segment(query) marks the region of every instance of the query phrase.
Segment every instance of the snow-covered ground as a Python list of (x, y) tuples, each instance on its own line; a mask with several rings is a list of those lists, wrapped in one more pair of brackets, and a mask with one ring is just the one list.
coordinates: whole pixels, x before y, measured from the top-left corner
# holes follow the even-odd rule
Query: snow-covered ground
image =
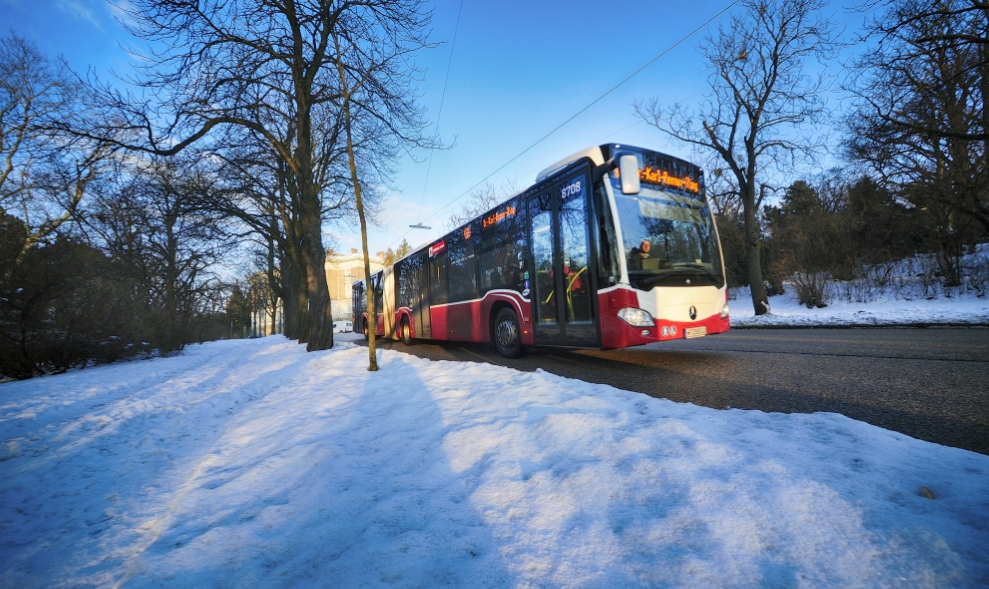
[(957, 293), (950, 298), (940, 296), (928, 300), (922, 297), (907, 299), (881, 295), (868, 302), (860, 302), (837, 298), (830, 301), (827, 307), (809, 309), (797, 302), (797, 297), (792, 288), (788, 288), (786, 294), (769, 297), (770, 313), (755, 317), (749, 289), (745, 287), (736, 290), (730, 303), (732, 327), (864, 327), (889, 326), (989, 326), (989, 297), (979, 297), (975, 292)]
[(989, 326), (989, 243), (977, 245), (976, 251), (961, 257), (962, 284), (955, 287), (944, 287), (934, 255), (926, 254), (866, 268), (865, 275), (852, 281), (838, 282), (826, 281), (824, 296), (827, 307), (809, 309), (799, 303), (793, 283), (784, 283), (785, 294), (769, 297), (770, 313), (755, 317), (749, 287), (732, 289), (730, 306), (733, 327), (860, 327), (887, 326)]
[(366, 372), (367, 350), (342, 342), (332, 351), (311, 354), (280, 337), (194, 345), (177, 357), (132, 362), (0, 385), (0, 587), (41, 587), (981, 587), (989, 586), (989, 456), (921, 441), (834, 414), (769, 414), (758, 411), (716, 410), (661, 400), (605, 386), (478, 363), (431, 362), (394, 351), (380, 352), (381, 372)]

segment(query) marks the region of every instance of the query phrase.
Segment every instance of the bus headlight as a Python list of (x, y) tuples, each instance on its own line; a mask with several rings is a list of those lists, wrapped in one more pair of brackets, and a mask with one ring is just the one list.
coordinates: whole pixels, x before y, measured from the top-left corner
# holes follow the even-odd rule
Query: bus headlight
[(637, 308), (622, 308), (617, 314), (619, 318), (620, 318), (630, 325), (637, 327), (650, 327), (654, 326), (654, 322), (652, 316), (645, 310)]
[(730, 310), (727, 302), (726, 301), (720, 312), (720, 318), (723, 319), (727, 318), (729, 315)]

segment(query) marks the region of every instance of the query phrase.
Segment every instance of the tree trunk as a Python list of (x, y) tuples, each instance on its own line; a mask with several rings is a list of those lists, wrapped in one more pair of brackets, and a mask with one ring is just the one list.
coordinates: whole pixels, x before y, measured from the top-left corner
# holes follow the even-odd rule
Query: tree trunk
[(312, 98), (310, 94), (311, 86), (307, 85), (304, 76), (296, 77), (295, 98), (297, 113), (295, 119), (296, 125), (296, 136), (294, 176), (299, 204), (299, 225), (301, 232), (302, 254), (306, 275), (306, 287), (308, 299), (307, 322), (307, 352), (330, 349), (333, 345), (333, 325), (328, 288), (326, 280), (325, 261), (326, 251), (322, 243), (322, 205), (320, 191), (313, 178), (312, 122), (311, 115)]
[(283, 267), (283, 272), (282, 276), (283, 282), (283, 291), (285, 294), (283, 301), (283, 334), (289, 339), (296, 339), (296, 327), (295, 323), (296, 317), (295, 307), (296, 303), (295, 290), (291, 285), (289, 275), (290, 271), (287, 267)]
[(285, 291), (285, 316), (286, 326), (285, 330), (286, 336), (301, 343), (307, 343), (309, 338), (308, 323), (309, 300), (307, 282), (308, 271), (304, 262), (300, 239), (293, 236), (297, 233), (295, 226), (287, 229), (289, 237), (286, 241), (286, 251), (283, 263), (283, 287)]
[(365, 278), (365, 295), (367, 299), (368, 317), (368, 327), (369, 371), (378, 371), (376, 360), (376, 332), (377, 322), (376, 317), (374, 289), (372, 285), (370, 267), (370, 263), (367, 242), (367, 231), (362, 199), (356, 175), (356, 168), (352, 150), (349, 126), (349, 115), (348, 120), (348, 146), (351, 172), (355, 186), (356, 202), (361, 228)]
[(325, 270), (325, 252), (321, 240), (321, 219), (319, 213), (318, 198), (314, 209), (306, 211), (302, 220), (306, 233), (304, 240), (303, 253), (305, 257), (307, 276), (306, 282), (309, 306), (308, 313), (308, 333), (307, 352), (330, 349), (333, 345), (333, 333), (332, 316)]
[[(989, 206), (989, 159), (989, 141), (983, 140), (982, 145), (983, 168), (977, 174), (977, 189), (974, 194), (975, 200), (972, 207), (975, 212), (974, 216), (982, 224), (985, 231), (989, 232)], [(985, 105), (986, 99), (989, 94), (989, 43), (982, 43), (980, 47), (980, 59), (979, 74), (980, 94), (982, 98), (982, 133), (989, 133), (989, 106)], [(989, 23), (989, 7), (983, 9), (984, 19)], [(989, 25), (987, 25), (983, 35), (989, 40)]]
[(305, 272), (305, 289), (308, 300), (308, 307), (306, 317), (306, 335), (308, 352), (330, 349), (333, 345), (333, 326), (325, 268), (325, 258), (326, 252), (321, 239), (322, 227), (321, 202), (317, 187), (313, 184), (311, 174), (311, 152), (306, 142), (308, 125), (303, 122), (300, 126), (299, 142), (304, 144), (297, 149), (296, 154), (299, 161), (300, 172), (296, 178), (300, 200), (299, 223), (302, 235), (302, 244), (301, 251)]
[(178, 281), (177, 258), (178, 240), (174, 232), (174, 226), (177, 220), (175, 215), (167, 214), (164, 219), (165, 237), (165, 299), (163, 303), (164, 311), (161, 318), (162, 325), (160, 326), (162, 331), (161, 344), (165, 351), (173, 351), (181, 348), (177, 326), (178, 306), (176, 287)]
[(368, 329), (369, 371), (378, 371), (376, 360), (376, 332), (377, 322), (376, 317), (374, 289), (372, 284), (367, 239), (366, 221), (359, 178), (357, 173), (351, 125), (350, 94), (343, 64), (339, 59), (341, 55), (338, 39), (335, 34), (333, 38), (338, 60), (336, 65), (341, 82), (343, 101), (343, 110), (347, 143), (348, 162), (355, 193), (356, 206), (360, 222), (364, 263), (365, 281), (365, 295), (367, 299), (368, 319)]
[(302, 340), (298, 343), (306, 343), (303, 329), (305, 325), (304, 312), (308, 304), (303, 285), (304, 281), (300, 276), (302, 270), (297, 263), (292, 260), (291, 256), (287, 256), (283, 268), (283, 287), (285, 296), (284, 333), (289, 339)]
[(272, 210), (269, 214), (270, 219), (267, 240), (268, 245), (266, 275), (268, 290), (271, 294), (270, 300), (271, 306), (269, 310), (270, 320), (270, 334), (274, 335), (281, 332), (277, 327), (276, 321), (278, 311), (279, 301), (285, 301), (285, 293), (275, 276), (276, 262), (276, 250), (275, 246), (276, 240), (275, 236), (278, 232), (277, 220)]
[(308, 319), (309, 305), (308, 294), (306, 285), (307, 281), (305, 268), (300, 264), (296, 264), (293, 275), (294, 319), (294, 338), (300, 343), (307, 343), (308, 339)]
[(756, 209), (753, 186), (745, 186), (743, 206), (745, 237), (745, 247), (751, 296), (755, 315), (761, 315), (769, 312), (769, 306), (762, 275), (760, 245), (760, 230), (756, 216)]

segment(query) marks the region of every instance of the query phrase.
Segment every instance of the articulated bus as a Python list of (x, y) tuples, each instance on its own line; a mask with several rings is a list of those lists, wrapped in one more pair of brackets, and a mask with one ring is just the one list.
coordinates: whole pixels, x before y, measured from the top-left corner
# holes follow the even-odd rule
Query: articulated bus
[[(371, 276), (374, 300), (376, 335), (412, 344), (417, 339), (492, 343), (505, 358), (517, 357), (526, 346), (617, 348), (722, 333), (730, 326), (724, 266), (717, 232), (707, 200), (701, 168), (677, 158), (627, 145), (610, 144), (584, 150), (542, 171), (530, 188)], [(364, 280), (353, 283), (353, 329), (367, 334), (369, 322)]]

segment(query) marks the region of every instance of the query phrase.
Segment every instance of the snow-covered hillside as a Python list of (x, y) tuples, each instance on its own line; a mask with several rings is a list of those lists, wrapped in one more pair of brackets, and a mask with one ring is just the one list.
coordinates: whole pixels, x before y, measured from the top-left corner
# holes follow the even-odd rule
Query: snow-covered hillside
[(980, 244), (975, 252), (962, 257), (963, 284), (952, 288), (943, 287), (943, 279), (938, 275), (936, 259), (929, 254), (867, 268), (865, 276), (846, 282), (828, 282), (824, 288), (827, 307), (810, 309), (799, 303), (793, 283), (784, 283), (785, 294), (769, 297), (771, 312), (755, 317), (748, 287), (731, 290), (732, 327), (861, 327), (884, 326), (989, 326), (989, 244)]
[(878, 295), (876, 299), (865, 302), (843, 299), (831, 300), (827, 307), (810, 309), (798, 303), (796, 294), (789, 288), (785, 294), (769, 298), (771, 310), (769, 314), (755, 316), (748, 287), (733, 292), (735, 299), (730, 301), (732, 327), (739, 328), (780, 327), (866, 327), (889, 326), (989, 326), (989, 297), (980, 297), (975, 292), (956, 293), (950, 298), (940, 296), (929, 300), (922, 297), (906, 299), (888, 295)]
[(920, 441), (834, 414), (775, 414), (737, 410), (722, 411), (675, 403), (538, 372), (526, 373), (485, 364), (432, 362), (389, 350), (380, 353), (381, 372), (366, 372), (367, 350), (344, 342), (331, 351), (312, 354), (280, 337), (196, 345), (177, 357), (118, 364), (0, 386), (0, 586), (7, 587), (761, 587), (975, 587), (989, 585), (989, 456)]

